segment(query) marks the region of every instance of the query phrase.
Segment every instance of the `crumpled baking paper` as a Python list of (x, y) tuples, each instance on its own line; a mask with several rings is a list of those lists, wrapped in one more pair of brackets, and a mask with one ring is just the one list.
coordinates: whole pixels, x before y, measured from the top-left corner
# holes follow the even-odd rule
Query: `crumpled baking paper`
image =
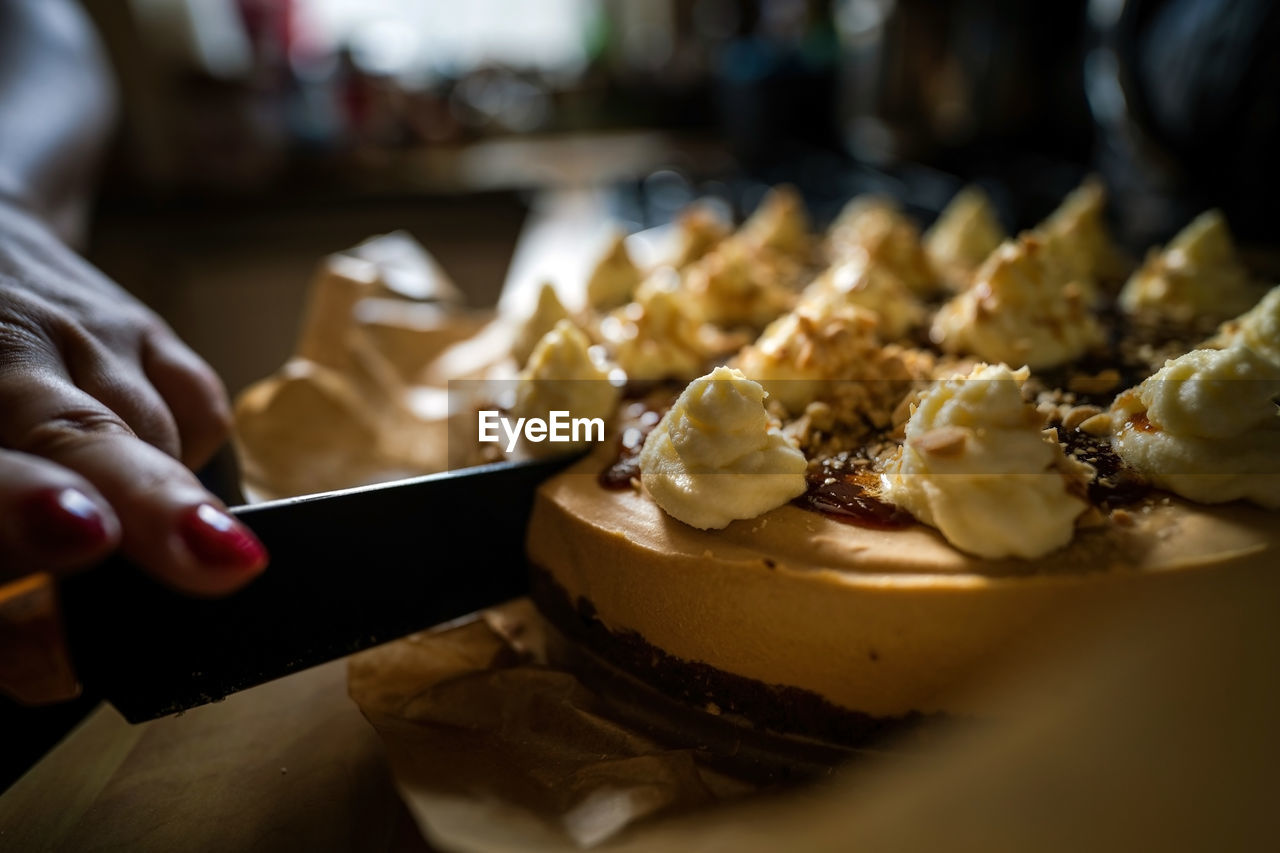
[(613, 719), (606, 704), (571, 672), (548, 665), (545, 647), (549, 632), (529, 601), (522, 599), (464, 621), (352, 656), (349, 673), (349, 692), (384, 739), (396, 779), (412, 812), (432, 840), (457, 850), (570, 849), (598, 846), (639, 821), (718, 806), (756, 791), (756, 786), (699, 765), (692, 748), (669, 748)]

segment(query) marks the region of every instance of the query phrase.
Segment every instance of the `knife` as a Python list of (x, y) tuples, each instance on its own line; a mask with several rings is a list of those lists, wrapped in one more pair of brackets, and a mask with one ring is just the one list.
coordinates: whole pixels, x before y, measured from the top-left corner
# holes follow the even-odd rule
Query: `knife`
[(388, 483), (237, 507), (230, 512), (255, 532), (271, 554), (268, 569), (244, 589), (220, 599), (192, 599), (166, 588), (119, 555), (91, 570), (60, 579), (57, 592), (71, 663), (84, 689), (109, 700), (128, 721), (138, 723), (214, 701), (238, 691), (474, 612), (524, 594), (529, 589), (523, 541), (535, 491), (541, 482), (577, 459), (575, 455), (525, 462), (504, 462)]

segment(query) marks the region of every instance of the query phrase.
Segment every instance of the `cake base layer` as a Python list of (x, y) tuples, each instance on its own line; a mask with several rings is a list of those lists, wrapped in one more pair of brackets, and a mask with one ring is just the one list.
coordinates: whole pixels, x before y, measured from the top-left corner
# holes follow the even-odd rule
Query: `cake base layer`
[[(613, 632), (604, 626), (589, 600), (572, 600), (548, 572), (535, 565), (531, 566), (531, 596), (543, 615), (574, 645), (567, 647), (565, 662), (596, 686), (627, 703), (636, 721), (649, 730), (677, 728), (684, 742), (696, 742), (722, 758), (731, 758), (734, 770), (748, 770), (753, 777), (813, 777), (858, 755), (856, 750), (882, 750), (919, 736), (946, 720), (943, 716), (914, 713), (892, 718), (880, 718), (838, 707), (815, 693), (792, 686), (767, 684), (727, 672), (699, 662), (680, 659), (652, 645), (635, 632)], [(673, 703), (686, 705), (683, 714)], [(636, 678), (646, 686), (630, 683)]]

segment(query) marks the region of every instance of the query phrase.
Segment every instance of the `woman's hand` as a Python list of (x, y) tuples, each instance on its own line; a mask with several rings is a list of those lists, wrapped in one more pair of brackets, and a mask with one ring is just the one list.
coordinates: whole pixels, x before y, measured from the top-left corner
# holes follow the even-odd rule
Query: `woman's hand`
[(44, 223), (16, 206), (0, 202), (0, 582), (34, 571), (63, 571), (87, 566), (118, 547), (164, 583), (196, 595), (221, 595), (239, 587), (261, 572), (267, 560), (262, 545), (201, 486), (189, 469), (203, 465), (226, 438), (230, 420), (226, 391), (210, 368), (175, 336), (163, 321), (65, 246)]

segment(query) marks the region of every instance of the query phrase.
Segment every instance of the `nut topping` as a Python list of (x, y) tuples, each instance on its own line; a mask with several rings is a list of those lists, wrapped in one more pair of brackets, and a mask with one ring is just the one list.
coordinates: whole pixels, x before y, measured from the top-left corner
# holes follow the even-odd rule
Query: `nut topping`
[(1067, 429), (1072, 430), (1078, 429), (1087, 421), (1103, 413), (1101, 407), (1090, 405), (1082, 405), (1074, 407), (1067, 412), (1063, 418), (1062, 422), (1062, 426)]
[(1067, 386), (1070, 391), (1081, 394), (1096, 395), (1106, 394), (1112, 391), (1119, 385), (1121, 378), (1119, 371), (1113, 368), (1107, 368), (1093, 375), (1083, 374), (1074, 374), (1069, 377)]
[(1113, 429), (1113, 423), (1110, 414), (1104, 412), (1095, 415), (1085, 420), (1079, 424), (1078, 429), (1086, 434), (1097, 437), (1103, 437), (1109, 435)]
[(944, 426), (929, 431), (918, 437), (911, 440), (912, 446), (924, 453), (928, 453), (937, 456), (958, 456), (963, 453), (967, 434), (965, 430), (959, 427), (951, 426)]

